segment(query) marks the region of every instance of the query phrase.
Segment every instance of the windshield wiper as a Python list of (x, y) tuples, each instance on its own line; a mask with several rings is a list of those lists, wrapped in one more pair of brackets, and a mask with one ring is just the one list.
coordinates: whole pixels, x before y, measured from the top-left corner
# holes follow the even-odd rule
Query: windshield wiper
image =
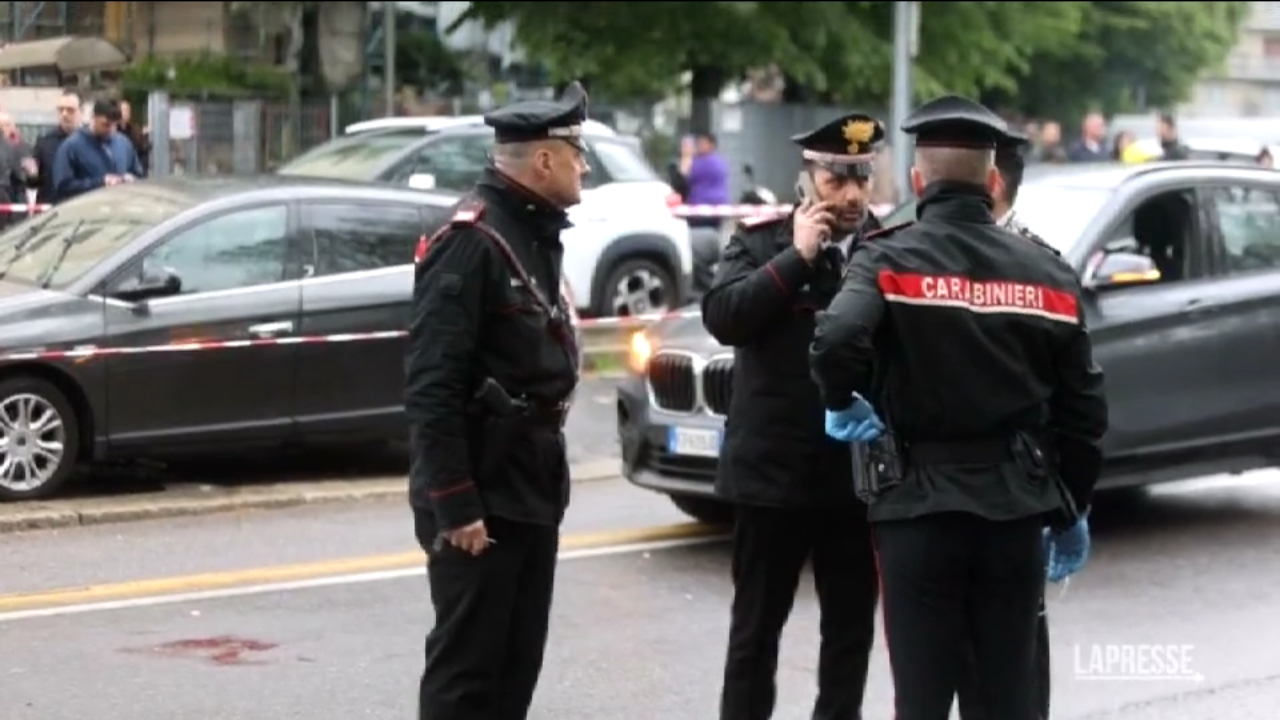
[(55, 275), (60, 268), (71, 248), (82, 240), (80, 233), (85, 221), (81, 219), (64, 238), (58, 254), (38, 281), (38, 285), (45, 290), (49, 287)]
[(22, 255), (23, 252), (31, 241), (36, 238), (37, 234), (55, 218), (56, 214), (50, 213), (47, 217), (35, 223), (32, 227), (28, 228), (25, 234), (15, 242), (11, 249), (11, 253), (4, 265), (0, 270), (0, 279), (4, 278), (12, 267)]

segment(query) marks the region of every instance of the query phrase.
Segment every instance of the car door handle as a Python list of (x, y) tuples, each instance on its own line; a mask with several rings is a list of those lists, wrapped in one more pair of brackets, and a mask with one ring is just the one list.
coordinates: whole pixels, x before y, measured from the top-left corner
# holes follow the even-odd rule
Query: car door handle
[(1206, 314), (1215, 312), (1220, 308), (1214, 303), (1201, 299), (1193, 299), (1188, 301), (1184, 305), (1184, 312), (1191, 314)]
[(250, 334), (261, 337), (266, 337), (291, 332), (295, 324), (291, 321), (279, 321), (275, 322), (265, 323), (249, 326), (248, 331)]

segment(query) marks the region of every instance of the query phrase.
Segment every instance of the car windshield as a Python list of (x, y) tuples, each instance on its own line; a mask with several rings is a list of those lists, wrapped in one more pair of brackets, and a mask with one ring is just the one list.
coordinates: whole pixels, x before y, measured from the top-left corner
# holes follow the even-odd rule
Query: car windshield
[[(33, 284), (45, 280), (49, 287), (60, 288), (69, 284), (149, 229), (191, 206), (191, 200), (185, 196), (153, 188), (145, 191), (140, 187), (91, 192), (57, 206), (48, 212), (24, 221), (0, 234), (0, 266), (4, 279)], [(76, 243), (69, 248), (54, 274), (45, 279), (45, 274), (62, 253), (62, 244), (74, 232)]]
[(425, 132), (420, 131), (396, 132), (381, 134), (362, 134), (336, 139), (318, 146), (280, 167), (276, 173), (283, 175), (313, 177), (335, 179), (372, 180), (377, 172), (389, 162), (425, 137)]
[[(1110, 190), (1105, 188), (1032, 183), (1023, 185), (1019, 192), (1014, 208), (1017, 220), (1030, 230), (1043, 238), (1056, 249), (1065, 254), (1075, 244), (1089, 223), (1099, 212), (1110, 196)], [(881, 221), (886, 227), (915, 220), (916, 202), (915, 198), (889, 212)]]
[(597, 139), (592, 143), (594, 152), (602, 166), (602, 169), (612, 182), (644, 182), (655, 181), (660, 179), (641, 154), (633, 147), (621, 140), (609, 140)]

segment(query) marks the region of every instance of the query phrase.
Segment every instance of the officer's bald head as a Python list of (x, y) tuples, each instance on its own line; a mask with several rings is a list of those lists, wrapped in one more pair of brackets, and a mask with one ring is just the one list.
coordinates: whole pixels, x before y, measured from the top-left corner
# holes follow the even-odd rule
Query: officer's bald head
[(952, 181), (985, 184), (994, 166), (994, 151), (986, 149), (943, 147), (920, 147), (915, 151), (915, 167), (921, 174), (926, 184), (939, 181)]
[(915, 162), (911, 172), (912, 185), (917, 195), (921, 194), (926, 186), (936, 182), (944, 181), (969, 183), (987, 188), (989, 192), (994, 192), (999, 182), (999, 176), (994, 164), (994, 151), (990, 149), (927, 146), (917, 148), (915, 152)]

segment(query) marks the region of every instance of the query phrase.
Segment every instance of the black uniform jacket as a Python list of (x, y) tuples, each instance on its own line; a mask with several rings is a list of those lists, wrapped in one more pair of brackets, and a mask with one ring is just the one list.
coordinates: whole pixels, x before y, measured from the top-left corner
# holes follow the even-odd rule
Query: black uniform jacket
[[(558, 524), (568, 501), (568, 472), (560, 429), (514, 427), (494, 424), (493, 418), (477, 414), (473, 396), (486, 378), (493, 378), (512, 398), (526, 400), (539, 406), (553, 406), (568, 399), (576, 384), (578, 352), (566, 330), (569, 312), (560, 293), (561, 247), (559, 233), (568, 226), (566, 214), (494, 170), (489, 170), (470, 198), (462, 202), (452, 224), (419, 247), (406, 367), (406, 409), (411, 425), (412, 455), (410, 490), (413, 507), (433, 510), (441, 529), (459, 528), (491, 514), (517, 521)], [(533, 282), (530, 288), (511, 267), (500, 246), (472, 223), (482, 222), (504, 238)], [(533, 292), (555, 308), (556, 320), (543, 311)]]
[[(814, 313), (824, 308), (836, 292), (843, 263), (838, 247), (827, 248), (811, 265), (792, 247), (792, 217), (744, 222), (728, 243), (714, 285), (701, 301), (704, 326), (720, 342), (736, 349), (731, 401), (716, 481), (717, 492), (729, 501), (756, 506), (810, 508), (855, 505), (851, 477), (851, 454), (848, 446), (825, 435), (823, 411), (817, 389), (809, 376), (806, 354), (814, 329)], [(875, 218), (869, 215), (864, 231), (880, 227)]]
[(44, 204), (56, 202), (56, 189), (53, 184), (53, 170), (56, 154), (61, 144), (70, 135), (60, 128), (56, 128), (38, 137), (33, 149), (33, 155), (37, 168), (37, 175), (28, 178), (29, 183), (38, 189), (37, 202)]
[[(1033, 242), (994, 223), (985, 189), (961, 183), (936, 183), (927, 188), (919, 203), (918, 222), (885, 230), (865, 240), (852, 258), (840, 292), (819, 319), (809, 360), (827, 408), (846, 408), (853, 392), (866, 395), (905, 445), (998, 443), (1019, 433), (1030, 433), (1058, 452), (1062, 473), (1080, 508), (1086, 507), (1100, 469), (1098, 446), (1108, 424), (1101, 370), (1094, 363), (1076, 275), (1069, 265)], [(908, 456), (907, 479), (873, 505), (873, 519), (894, 519), (944, 511), (970, 511), (994, 519), (1009, 519), (1057, 509), (1061, 499), (1051, 481), (1030, 477), (1016, 462), (984, 467), (947, 465), (913, 467)], [(879, 372), (873, 389), (873, 363)]]

